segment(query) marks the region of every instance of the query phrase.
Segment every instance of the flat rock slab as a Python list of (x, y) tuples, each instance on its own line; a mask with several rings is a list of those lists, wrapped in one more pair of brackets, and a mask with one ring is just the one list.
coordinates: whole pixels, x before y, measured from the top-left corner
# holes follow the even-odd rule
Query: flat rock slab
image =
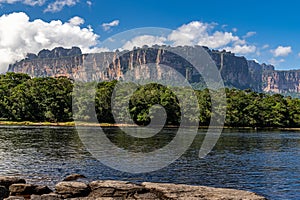
[[(146, 189), (143, 186), (136, 184), (124, 181), (119, 181), (107, 180), (105, 181), (94, 181), (89, 184), (90, 187), (92, 191), (89, 196), (89, 198), (108, 197), (127, 199), (132, 198), (137, 199), (139, 195), (140, 196), (146, 194), (148, 200), (150, 198), (150, 191)], [(152, 196), (157, 196), (155, 194), (151, 195)]]
[(237, 190), (233, 189), (217, 188), (201, 186), (193, 186), (181, 184), (173, 184), (153, 183), (145, 182), (141, 184), (145, 187), (145, 188), (156, 192), (162, 194), (161, 199), (172, 199), (185, 200), (187, 199), (192, 200), (196, 199), (215, 200), (266, 200), (266, 198), (258, 195), (252, 192)]
[[(267, 199), (252, 192), (240, 190), (222, 188), (218, 188), (202, 186), (194, 186), (182, 184), (156, 183), (145, 182), (140, 184), (137, 184), (124, 181), (101, 180), (91, 182), (88, 184), (81, 182), (65, 182), (67, 181), (59, 182), (55, 187), (56, 191), (48, 194), (41, 194), (45, 191), (50, 192), (48, 187), (39, 186), (28, 184), (12, 184), (10, 187), (11, 196), (5, 199), (7, 200), (11, 199), (40, 200), (60, 200), (64, 199), (75, 200), (125, 200), (123, 199), (132, 200), (207, 200), (265, 200)], [(1, 189), (7, 189), (3, 185)], [(30, 195), (21, 195), (30, 193)], [(44, 191), (39, 193), (36, 191)]]
[(56, 193), (61, 195), (65, 198), (74, 197), (84, 197), (88, 195), (89, 195), (90, 191), (90, 187), (86, 184), (81, 182), (59, 182), (55, 187)]

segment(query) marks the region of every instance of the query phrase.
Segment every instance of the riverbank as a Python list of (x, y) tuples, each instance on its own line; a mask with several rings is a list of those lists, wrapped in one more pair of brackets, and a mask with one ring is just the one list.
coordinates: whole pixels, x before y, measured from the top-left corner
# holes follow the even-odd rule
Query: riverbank
[(215, 200), (219, 199), (226, 200), (237, 200), (241, 199), (248, 200), (266, 200), (265, 197), (258, 195), (253, 192), (232, 189), (208, 187), (204, 186), (194, 186), (182, 184), (158, 183), (145, 182), (138, 184), (123, 181), (105, 180), (100, 180), (89, 182), (85, 182), (83, 178), (82, 181), (76, 181), (76, 176), (81, 178), (85, 176), (72, 175), (69, 182), (67, 177), (64, 181), (56, 183), (54, 191), (47, 186), (42, 186), (30, 184), (26, 184), (26, 180), (16, 177), (0, 176), (0, 199), (9, 200), (28, 200), (26, 199), (35, 200), (51, 200), (72, 199), (76, 200), (115, 199), (157, 200), (162, 199), (166, 199), (171, 200), (180, 199), (184, 200), (189, 199), (198, 199)]
[[(0, 121), (0, 126), (47, 126), (68, 127), (73, 127), (77, 126), (88, 127), (120, 127), (124, 126), (131, 127), (138, 127), (137, 125), (125, 124), (121, 124), (101, 123), (77, 122), (75, 123), (74, 121), (68, 122), (39, 122), (23, 121), (19, 122), (13, 121)], [(300, 131), (300, 127), (237, 127), (226, 126), (222, 127), (215, 127), (213, 128), (227, 129), (256, 130), (273, 130), (271, 131), (277, 130), (296, 131)], [(178, 126), (174, 125), (167, 125), (164, 127), (171, 128), (178, 128)], [(206, 129), (209, 127), (207, 126), (200, 126), (197, 128), (202, 129)]]

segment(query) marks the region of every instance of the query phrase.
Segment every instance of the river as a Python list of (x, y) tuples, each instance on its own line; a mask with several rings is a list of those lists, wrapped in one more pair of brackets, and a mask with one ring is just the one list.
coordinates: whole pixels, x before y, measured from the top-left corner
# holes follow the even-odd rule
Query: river
[[(25, 178), (31, 183), (53, 185), (68, 174), (75, 173), (84, 174), (89, 180), (104, 179), (126, 180), (133, 182), (149, 181), (154, 182), (168, 182), (240, 189), (253, 191), (270, 199), (300, 199), (300, 132), (294, 131), (256, 131), (229, 129), (224, 130), (218, 142), (212, 151), (204, 158), (198, 158), (198, 153), (205, 135), (205, 130), (200, 130), (190, 148), (177, 160), (169, 166), (157, 171), (139, 174), (133, 174), (117, 171), (104, 165), (90, 154), (82, 143), (75, 128), (65, 127), (38, 127), (2, 126), (0, 130), (0, 175), (17, 175)], [(106, 132), (111, 141), (115, 142), (132, 151), (151, 151), (167, 144), (176, 135), (176, 129), (166, 129), (154, 139), (141, 143), (130, 140), (123, 135), (118, 128), (106, 128)]]

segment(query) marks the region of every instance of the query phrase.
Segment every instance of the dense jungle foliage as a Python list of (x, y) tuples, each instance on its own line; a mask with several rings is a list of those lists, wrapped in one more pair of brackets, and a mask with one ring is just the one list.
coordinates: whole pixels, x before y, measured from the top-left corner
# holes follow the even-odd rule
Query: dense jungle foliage
[[(111, 99), (117, 81), (103, 82), (96, 84), (96, 94), (90, 93), (89, 90), (84, 90), (86, 94), (72, 96), (74, 84), (73, 81), (65, 77), (53, 78), (48, 77), (44, 78), (30, 78), (27, 74), (9, 73), (0, 75), (0, 118), (7, 121), (60, 122), (72, 121), (74, 119), (82, 121), (90, 121), (90, 111), (96, 110), (98, 121), (102, 123), (114, 123), (114, 117), (111, 111), (112, 104)], [(285, 97), (279, 94), (266, 94), (254, 92), (249, 90), (226, 89), (227, 100), (225, 125), (236, 127), (300, 127), (300, 99), (297, 98)], [(164, 107), (167, 115), (166, 123), (174, 125), (180, 124), (181, 109), (178, 99), (169, 87), (154, 83), (143, 86), (133, 86), (137, 88), (133, 95), (118, 100), (122, 105), (112, 105), (116, 108), (125, 106), (129, 107), (129, 112), (133, 120), (140, 125), (145, 125), (149, 123), (151, 118), (151, 107), (155, 110), (155, 106), (160, 105)], [(189, 119), (193, 120), (199, 120), (199, 125), (208, 125), (210, 120), (211, 112), (211, 102), (209, 90), (205, 89), (193, 91), (196, 95), (200, 111), (197, 116), (188, 110), (184, 113), (190, 113)], [(77, 111), (73, 115), (74, 108)], [(93, 105), (94, 109), (88, 106)], [(184, 105), (185, 109), (189, 105)], [(184, 98), (190, 98), (188, 95)]]

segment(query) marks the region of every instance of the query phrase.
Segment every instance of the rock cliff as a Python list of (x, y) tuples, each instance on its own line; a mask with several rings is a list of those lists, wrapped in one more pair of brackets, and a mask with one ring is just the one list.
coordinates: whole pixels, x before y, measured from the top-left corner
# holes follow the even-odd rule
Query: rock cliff
[(271, 70), (265, 70), (262, 77), (263, 84), (262, 87), (263, 91), (267, 92), (282, 93), (299, 93), (300, 91), (300, 70), (281, 71)]
[[(134, 74), (137, 79), (154, 76), (160, 79), (174, 76), (174, 72), (163, 67), (164, 66), (170, 66), (191, 82), (197, 83), (203, 80), (200, 74), (193, 68), (189, 62), (172, 52), (176, 52), (178, 50), (188, 52), (201, 47), (197, 46), (193, 47), (188, 46), (180, 47), (169, 47), (156, 45), (151, 48), (136, 48), (132, 51), (112, 52), (106, 52), (95, 54), (82, 54), (81, 50), (77, 47), (70, 49), (66, 49), (59, 47), (52, 50), (42, 50), (37, 55), (33, 54), (28, 54), (26, 58), (22, 60), (10, 65), (8, 71), (15, 72), (26, 73), (33, 77), (45, 77), (50, 76), (54, 77), (63, 76), (84, 81), (91, 80), (117, 80), (122, 79), (127, 71), (134, 69)], [(276, 71), (272, 65), (260, 64), (252, 60), (248, 60), (244, 57), (240, 57), (230, 52), (211, 50), (206, 47), (203, 47), (211, 57), (220, 71), (226, 87), (235, 87), (241, 89), (245, 89), (249, 88), (255, 91), (261, 92), (290, 93), (298, 93), (300, 89), (300, 70), (282, 71)], [(89, 73), (91, 69), (93, 73)]]

